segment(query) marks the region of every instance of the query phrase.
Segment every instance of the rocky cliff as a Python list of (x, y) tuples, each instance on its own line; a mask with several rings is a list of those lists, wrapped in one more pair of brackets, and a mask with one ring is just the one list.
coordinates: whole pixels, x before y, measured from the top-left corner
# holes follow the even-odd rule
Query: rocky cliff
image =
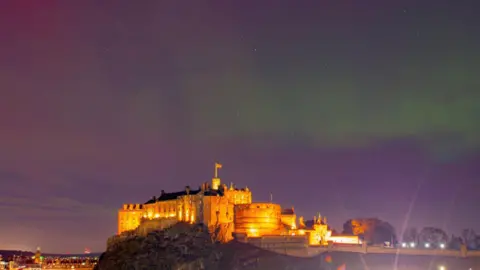
[[(201, 269), (216, 270), (259, 269), (319, 269), (319, 258), (303, 259), (290, 257), (267, 251), (245, 244), (233, 241), (227, 244), (216, 243), (208, 232), (207, 228), (201, 225), (193, 225), (178, 223), (165, 230), (151, 232), (145, 236), (130, 236), (110, 247), (106, 252), (102, 254), (95, 270), (131, 270), (135, 269), (188, 270), (197, 270)], [(301, 265), (309, 268), (297, 268)]]
[(211, 241), (210, 236), (204, 227), (200, 225), (191, 225), (183, 223), (177, 223), (171, 227), (163, 230), (153, 231), (144, 236), (140, 235), (132, 235), (116, 242), (115, 245), (110, 245), (108, 249), (101, 257), (96, 269), (100, 270), (141, 269), (202, 269), (210, 262), (215, 262), (218, 255), (215, 250), (216, 244)]
[(174, 225), (178, 222), (177, 218), (162, 218), (164, 219), (146, 220), (142, 220), (140, 226), (134, 230), (126, 231), (119, 235), (115, 235), (107, 239), (107, 251), (111, 249), (117, 245), (117, 244), (122, 243), (130, 239), (135, 238), (139, 236), (145, 236), (154, 231), (161, 230), (172, 227)]

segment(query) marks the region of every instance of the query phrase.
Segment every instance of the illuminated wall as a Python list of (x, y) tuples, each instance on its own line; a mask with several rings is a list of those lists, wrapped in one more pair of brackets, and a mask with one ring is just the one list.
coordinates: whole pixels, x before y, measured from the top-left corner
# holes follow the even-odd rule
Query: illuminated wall
[(361, 244), (360, 240), (358, 236), (348, 235), (341, 235), (337, 236), (331, 236), (326, 240), (333, 242), (333, 243), (346, 244)]
[(218, 224), (233, 223), (234, 215), (234, 203), (246, 203), (251, 202), (251, 192), (247, 189), (243, 190), (228, 190), (224, 196), (219, 196), (203, 195), (203, 193), (199, 193), (192, 195), (186, 195), (180, 196), (175, 199), (160, 201), (153, 200), (152, 202), (142, 205), (124, 205), (124, 208), (119, 211), (119, 217), (118, 224), (120, 233), (127, 230), (132, 230), (138, 227), (142, 219), (149, 220), (177, 217), (178, 221), (191, 222), (201, 222), (205, 224), (209, 227), (214, 226)]
[(309, 245), (314, 246), (327, 245), (328, 238), (331, 236), (331, 231), (329, 230), (327, 225), (320, 223), (314, 223), (312, 228), (291, 229), (288, 233), (289, 235), (300, 236), (305, 236), (308, 240)]
[(314, 230), (310, 231), (309, 237), (309, 241), (310, 245), (326, 245), (329, 237), (331, 236), (331, 231), (328, 230), (328, 226), (325, 224), (321, 224), (319, 220), (319, 223), (313, 225), (313, 229)]
[(192, 222), (196, 222), (200, 217), (199, 215), (200, 211), (201, 201), (202, 196), (197, 194), (195, 195), (187, 195), (181, 196), (176, 199), (169, 200), (163, 201), (158, 201), (154, 203), (144, 204), (143, 218), (151, 220), (152, 219), (177, 217), (178, 221)]
[(280, 251), (284, 251), (284, 249), (303, 249), (309, 246), (306, 236), (289, 236), (271, 235), (267, 235), (269, 236), (264, 236), (256, 238), (250, 238), (247, 242), (251, 244), (265, 249), (275, 250), (280, 249)]
[[(238, 189), (234, 188), (233, 183), (229, 188), (225, 184), (217, 183), (222, 190), (224, 196), (205, 196), (203, 199), (203, 217), (204, 223), (210, 226), (214, 225), (218, 223), (221, 224), (233, 222), (234, 212), (234, 206), (238, 204), (247, 204), (251, 203), (252, 199), (252, 195), (251, 191), (247, 188), (243, 189)], [(219, 180), (214, 178), (212, 181)]]
[(143, 217), (147, 219), (164, 218), (176, 217), (177, 209), (176, 200), (170, 200), (168, 201), (158, 201), (154, 203), (149, 204), (145, 204), (144, 207)]
[(143, 213), (143, 205), (139, 204), (124, 204), (122, 209), (119, 210), (118, 215), (118, 234), (121, 234), (123, 232), (136, 229), (140, 224)]
[(281, 216), (281, 220), (282, 224), (286, 225), (287, 226), (292, 229), (296, 229), (297, 228), (296, 221), (296, 214), (282, 214)]
[(211, 188), (214, 190), (218, 190), (221, 184), (221, 179), (219, 178), (214, 178), (213, 177), (212, 182)]
[(225, 195), (228, 199), (229, 203), (236, 205), (239, 204), (248, 204), (252, 203), (252, 195), (251, 191), (247, 188), (243, 189), (235, 189), (231, 186), (228, 190), (225, 185)]
[(271, 203), (252, 203), (252, 193), (248, 188), (238, 189), (232, 184), (228, 187), (220, 182), (220, 178), (212, 178), (211, 187), (206, 183), (202, 184), (200, 189), (191, 191), (188, 185), (184, 191), (171, 193), (162, 193), (159, 199), (154, 198), (147, 203), (142, 205), (125, 204), (119, 211), (118, 224), (118, 233), (136, 229), (145, 222), (145, 232), (157, 226), (167, 226), (175, 222), (203, 223), (212, 231), (221, 232), (223, 241), (230, 239), (233, 232), (250, 237), (277, 236), (281, 238), (269, 238), (276, 245), (277, 240), (292, 236), (299, 241), (304, 238), (310, 245), (322, 245), (330, 235), (326, 225), (322, 223), (320, 219), (308, 230), (300, 220), (298, 229), (296, 222), (297, 217), (293, 208), (282, 211), (279, 205)]
[(235, 233), (245, 234), (249, 237), (258, 237), (264, 235), (275, 234), (279, 234), (281, 230), (281, 208), (279, 205), (271, 203), (254, 203), (250, 204), (241, 204), (235, 206), (235, 216), (234, 221)]
[(307, 232), (308, 240), (309, 244), (313, 246), (317, 246), (322, 244), (321, 242), (322, 236), (320, 232), (314, 230), (310, 230), (308, 231)]
[(229, 223), (233, 222), (234, 218), (234, 206), (228, 202), (228, 198), (221, 196), (204, 196), (203, 199), (203, 218), (204, 222), (209, 228), (218, 224), (222, 224)]
[(190, 223), (199, 222), (204, 222), (200, 215), (202, 211), (201, 207), (202, 201), (202, 196), (198, 195), (184, 195), (177, 198), (176, 203), (176, 216), (179, 221), (190, 222)]

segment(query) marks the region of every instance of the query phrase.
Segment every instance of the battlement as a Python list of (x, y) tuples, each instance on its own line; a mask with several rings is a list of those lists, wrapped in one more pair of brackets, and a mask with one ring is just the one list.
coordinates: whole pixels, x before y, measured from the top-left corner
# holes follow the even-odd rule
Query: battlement
[(143, 210), (143, 204), (124, 204), (122, 210), (128, 211), (129, 210), (133, 211), (138, 210)]

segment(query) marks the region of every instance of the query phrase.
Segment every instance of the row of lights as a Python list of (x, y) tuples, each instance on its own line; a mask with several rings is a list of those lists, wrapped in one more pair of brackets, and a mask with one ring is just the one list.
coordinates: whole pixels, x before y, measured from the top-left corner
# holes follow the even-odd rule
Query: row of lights
[[(407, 247), (413, 248), (417, 245), (413, 242), (411, 242), (411, 243), (407, 245), (407, 243), (402, 243), (402, 247), (406, 248)], [(438, 246), (442, 249), (445, 249), (446, 247), (444, 243), (442, 243)], [(424, 246), (425, 248), (429, 248), (431, 247), (430, 243), (425, 243)]]

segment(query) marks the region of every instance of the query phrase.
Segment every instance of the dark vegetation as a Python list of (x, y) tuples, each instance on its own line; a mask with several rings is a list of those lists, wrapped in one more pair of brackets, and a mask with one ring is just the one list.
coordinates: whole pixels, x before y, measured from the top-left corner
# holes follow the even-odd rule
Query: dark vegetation
[(476, 233), (473, 229), (464, 229), (459, 237), (454, 235), (449, 236), (445, 231), (440, 228), (434, 227), (425, 227), (420, 230), (412, 227), (406, 229), (403, 233), (396, 231), (392, 225), (385, 221), (375, 218), (361, 218), (359, 219), (351, 219), (345, 222), (344, 224), (342, 233), (358, 235), (369, 244), (374, 245), (380, 245), (386, 242), (398, 243), (401, 242), (414, 243), (421, 247), (428, 243), (433, 247), (438, 247), (443, 244), (444, 244), (446, 248), (459, 250), (462, 244), (465, 244), (469, 250), (480, 250), (480, 235)]

